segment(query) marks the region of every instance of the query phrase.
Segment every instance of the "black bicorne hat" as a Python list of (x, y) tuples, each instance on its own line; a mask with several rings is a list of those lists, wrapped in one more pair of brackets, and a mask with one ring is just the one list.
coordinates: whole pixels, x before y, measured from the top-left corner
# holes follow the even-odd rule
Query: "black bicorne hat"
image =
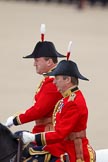
[(86, 80), (88, 81), (88, 79), (82, 75), (81, 74), (79, 71), (77, 64), (75, 62), (68, 60), (62, 60), (58, 65), (52, 72), (48, 73), (49, 76), (55, 76), (59, 75), (68, 76), (75, 77), (79, 79)]
[(28, 55), (22, 58), (32, 58), (47, 57), (67, 57), (63, 55), (58, 52), (57, 51), (53, 43), (49, 41), (42, 41), (44, 42), (39, 41), (36, 45), (32, 53), (33, 54)]
[(87, 78), (82, 75), (81, 74), (79, 71), (78, 67), (76, 63), (70, 60), (69, 59), (71, 51), (72, 43), (72, 41), (70, 41), (68, 46), (67, 55), (67, 60), (62, 60), (58, 65), (52, 72), (48, 73), (49, 76), (54, 76), (61, 75), (73, 77), (84, 80), (89, 80)]

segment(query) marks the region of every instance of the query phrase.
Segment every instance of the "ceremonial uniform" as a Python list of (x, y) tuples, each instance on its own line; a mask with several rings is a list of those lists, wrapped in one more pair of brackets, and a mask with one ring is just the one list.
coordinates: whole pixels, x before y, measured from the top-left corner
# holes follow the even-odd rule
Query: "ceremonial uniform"
[[(87, 137), (86, 134), (88, 115), (88, 110), (85, 99), (81, 91), (79, 90), (78, 85), (78, 78), (84, 80), (88, 80), (87, 78), (82, 75), (79, 71), (76, 63), (72, 61), (68, 60), (62, 60), (58, 65), (55, 70), (49, 73), (49, 76), (55, 76), (55, 83), (56, 85), (62, 93), (63, 97), (56, 105), (53, 114), (52, 118), (53, 120), (53, 131), (43, 132), (36, 134), (35, 135), (31, 133), (23, 132), (23, 141), (25, 144), (28, 142), (36, 141), (37, 146), (43, 146), (43, 150), (48, 151), (52, 156), (60, 158), (55, 161), (58, 162), (64, 162), (65, 160), (66, 155), (68, 155), (69, 160), (66, 161), (73, 162), (95, 162), (95, 152), (90, 145)], [(46, 162), (51, 162), (50, 160)]]
[[(63, 98), (59, 100), (55, 107), (52, 118), (53, 124), (52, 130), (45, 132), (38, 133), (34, 134), (29, 132), (23, 132), (22, 135), (22, 139), (24, 144), (36, 141), (36, 147), (41, 146), (43, 146), (42, 151), (46, 151), (45, 155), (45, 159), (40, 161), (38, 160), (39, 162), (43, 161), (44, 162), (52, 162), (52, 160), (56, 161), (57, 162), (62, 162), (66, 161), (66, 157), (68, 157), (68, 162), (95, 162), (95, 152), (90, 145), (87, 137), (86, 134), (88, 115), (88, 110), (85, 99), (81, 91), (79, 90), (78, 86), (79, 80), (77, 79), (80, 79), (88, 81), (89, 80), (80, 73), (76, 63), (72, 61), (68, 60), (70, 55), (70, 49), (72, 42), (70, 42), (67, 54), (67, 60), (62, 60), (55, 69), (47, 74), (49, 76), (55, 76), (54, 82), (63, 96)], [(45, 160), (48, 153), (51, 154), (51, 158), (49, 158), (49, 155), (47, 160)], [(36, 149), (29, 155), (34, 155), (34, 151), (35, 152), (37, 153)], [(39, 151), (38, 155), (40, 155)], [(53, 155), (53, 159), (51, 159), (52, 157)]]
[(57, 63), (57, 57), (65, 57), (65, 56), (57, 52), (57, 51), (53, 43), (51, 42), (45, 41), (41, 42), (39, 41), (36, 45), (32, 53), (33, 54), (28, 55), (22, 58), (33, 58), (34, 60), (34, 65), (36, 68), (37, 73), (41, 75), (44, 75), (44, 78), (41, 83), (34, 97), (35, 101), (34, 105), (26, 110), (24, 113), (22, 113), (15, 117), (16, 116), (12, 116), (7, 119), (6, 126), (10, 127), (10, 126), (14, 125), (18, 125), (26, 123), (33, 121), (35, 121), (35, 125), (33, 129), (32, 128), (32, 133), (36, 133), (46, 131), (52, 130), (52, 121), (51, 117), (54, 109), (54, 107), (58, 100), (60, 100), (62, 97), (61, 93), (58, 91), (56, 85), (53, 83), (54, 77), (52, 77), (45, 75), (45, 73), (54, 69)]
[(62, 96), (53, 82), (54, 78), (53, 77), (45, 76), (45, 77), (38, 88), (37, 92), (36, 93), (34, 99), (35, 97), (35, 102), (33, 106), (26, 110), (26, 112), (18, 115), (19, 116), (15, 117), (13, 121), (15, 126), (16, 125), (23, 124), (28, 122), (35, 121), (36, 123), (32, 131), (34, 133), (42, 132), (45, 131), (52, 130), (52, 118), (51, 118), (54, 108), (54, 107), (58, 100), (59, 100), (63, 97)]
[(62, 158), (62, 157), (64, 153), (68, 153), (70, 161), (71, 162), (77, 162), (75, 161), (82, 162), (93, 162), (93, 155), (94, 153), (92, 149), (89, 144), (88, 140), (86, 137), (86, 133), (88, 114), (88, 110), (86, 105), (85, 100), (80, 90), (76, 87), (73, 89), (71, 89), (71, 88), (64, 93), (64, 98), (59, 101), (55, 107), (55, 109), (53, 115), (53, 121), (54, 131), (43, 133), (36, 135), (35, 137), (37, 145), (45, 145), (44, 150), (48, 151), (54, 156)]
[[(53, 83), (54, 77), (49, 77), (51, 76), (44, 75), (44, 78), (39, 87), (34, 98), (35, 98), (35, 102), (33, 106), (27, 109), (25, 113), (19, 115), (13, 119), (14, 126), (15, 125), (22, 124), (33, 121), (36, 123), (32, 131), (34, 133), (42, 132), (44, 131), (48, 131), (52, 130), (52, 118), (51, 118), (54, 108), (54, 107), (58, 100), (60, 100), (62, 97), (61, 93), (58, 91), (56, 85)], [(43, 57), (44, 58), (51, 58), (51, 59), (59, 57), (65, 57), (65, 56), (57, 52), (57, 51), (53, 43), (52, 42), (44, 41), (40, 42), (40, 40), (36, 45), (32, 53), (32, 54), (26, 56), (23, 58), (33, 58), (35, 59)], [(49, 71), (51, 71), (56, 67), (52, 67), (54, 68), (47, 70)]]

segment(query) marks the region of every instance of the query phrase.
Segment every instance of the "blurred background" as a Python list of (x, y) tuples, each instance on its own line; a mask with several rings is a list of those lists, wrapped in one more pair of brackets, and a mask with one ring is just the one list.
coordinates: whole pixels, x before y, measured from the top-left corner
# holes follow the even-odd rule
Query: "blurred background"
[[(0, 105), (0, 122), (5, 123), (7, 118), (12, 115), (23, 111), (33, 105), (35, 91), (42, 77), (36, 74), (32, 59), (26, 60), (22, 58), (24, 56), (32, 52), (36, 43), (40, 40), (40, 25), (45, 22), (46, 26), (46, 30), (45, 39), (54, 42), (55, 45), (58, 51), (66, 55), (69, 41), (73, 41), (71, 59), (77, 63), (82, 74), (91, 80), (88, 82), (80, 81), (79, 87), (83, 92), (85, 96), (89, 110), (89, 114), (87, 134), (88, 137), (92, 146), (96, 149), (108, 148), (108, 144), (107, 140), (108, 134), (108, 96), (107, 92), (108, 88), (107, 82), (108, 84), (108, 65), (107, 61), (108, 57), (108, 6), (107, 1), (97, 0), (87, 0), (75, 0), (71, 1), (67, 0), (33, 0), (35, 1), (29, 0), (0, 0), (0, 96), (1, 100)], [(30, 130), (34, 123), (32, 121), (31, 123), (11, 128), (12, 132), (21, 129), (25, 129)]]
[[(82, 9), (86, 4), (92, 6), (99, 5), (103, 7), (106, 7), (108, 4), (108, 0), (15, 0), (13, 1), (18, 1), (23, 2), (21, 1), (30, 2), (36, 2), (36, 3), (40, 2), (38, 3), (43, 2), (48, 4), (49, 3), (58, 3), (59, 5), (63, 4), (72, 5), (70, 4), (75, 5), (76, 5), (77, 8)], [(11, 0), (6, 0), (9, 1)]]

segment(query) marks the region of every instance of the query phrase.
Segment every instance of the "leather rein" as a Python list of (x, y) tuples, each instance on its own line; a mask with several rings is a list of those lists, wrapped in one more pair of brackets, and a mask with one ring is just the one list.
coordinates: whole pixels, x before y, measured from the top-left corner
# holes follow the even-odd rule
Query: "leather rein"
[[(21, 157), (22, 145), (23, 144), (21, 138), (22, 137), (19, 137), (18, 142), (18, 148), (16, 158), (16, 162), (21, 162)], [(14, 160), (14, 162), (15, 162), (15, 161)]]

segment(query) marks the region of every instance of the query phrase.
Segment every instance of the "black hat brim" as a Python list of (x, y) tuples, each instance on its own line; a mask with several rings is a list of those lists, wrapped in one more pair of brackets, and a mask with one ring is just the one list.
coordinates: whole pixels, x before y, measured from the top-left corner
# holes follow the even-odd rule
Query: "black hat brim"
[[(33, 58), (46, 57), (51, 57), (46, 55), (47, 56), (41, 56), (35, 55), (33, 52), (32, 54), (22, 57), (25, 58)], [(56, 55), (57, 56), (51, 56), (52, 58), (55, 57), (65, 58), (66, 56), (61, 54), (57, 52)]]
[(47, 74), (49, 76), (56, 76), (61, 75), (65, 76), (66, 74), (66, 76), (75, 77), (79, 79), (85, 80), (88, 81), (90, 80), (88, 79), (81, 74), (78, 69), (76, 63), (75, 63), (71, 61), (62, 60), (55, 69)]
[[(61, 71), (60, 73), (55, 70), (57, 69), (53, 70), (53, 71), (48, 73), (47, 75), (49, 76), (53, 76), (64, 75), (72, 77), (76, 77), (77, 76), (74, 76), (70, 74), (68, 74), (64, 72), (62, 73)], [(82, 75), (80, 73), (77, 77), (77, 78), (88, 81), (90, 80), (88, 79)]]

